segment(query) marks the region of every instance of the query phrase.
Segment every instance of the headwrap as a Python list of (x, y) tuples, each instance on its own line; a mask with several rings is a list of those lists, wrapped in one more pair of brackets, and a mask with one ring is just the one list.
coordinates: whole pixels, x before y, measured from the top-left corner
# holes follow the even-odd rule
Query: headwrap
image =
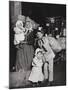
[(44, 54), (44, 51), (42, 49), (38, 48), (37, 48), (35, 52), (35, 55), (37, 55), (39, 51), (40, 52), (43, 54)]

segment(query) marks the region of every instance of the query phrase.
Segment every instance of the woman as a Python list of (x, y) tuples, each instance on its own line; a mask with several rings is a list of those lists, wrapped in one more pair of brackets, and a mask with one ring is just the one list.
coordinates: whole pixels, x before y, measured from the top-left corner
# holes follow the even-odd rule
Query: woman
[(31, 33), (32, 32), (28, 33), (25, 35), (25, 40), (21, 42), (21, 43), (16, 46), (17, 48), (16, 62), (16, 71), (18, 71), (22, 70), (26, 71), (31, 69), (31, 66), (33, 58), (34, 51), (31, 41), (30, 43), (31, 39), (30, 37)]

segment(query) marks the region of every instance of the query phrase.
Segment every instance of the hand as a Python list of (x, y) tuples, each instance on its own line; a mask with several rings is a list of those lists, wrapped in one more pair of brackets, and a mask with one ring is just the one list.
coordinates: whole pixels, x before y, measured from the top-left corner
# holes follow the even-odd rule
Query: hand
[(23, 41), (20, 41), (20, 44), (23, 44)]
[(43, 44), (41, 40), (39, 40), (38, 43), (38, 44), (41, 48)]
[(16, 45), (17, 50), (19, 47), (19, 45)]

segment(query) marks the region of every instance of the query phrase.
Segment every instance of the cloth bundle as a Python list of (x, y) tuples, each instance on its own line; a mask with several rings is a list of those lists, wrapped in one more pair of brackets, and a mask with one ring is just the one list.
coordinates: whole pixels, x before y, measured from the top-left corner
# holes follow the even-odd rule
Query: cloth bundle
[(60, 45), (61, 44), (57, 41), (59, 40), (56, 40), (56, 39), (52, 37), (48, 37), (49, 43), (52, 49), (56, 52), (60, 52), (62, 48)]

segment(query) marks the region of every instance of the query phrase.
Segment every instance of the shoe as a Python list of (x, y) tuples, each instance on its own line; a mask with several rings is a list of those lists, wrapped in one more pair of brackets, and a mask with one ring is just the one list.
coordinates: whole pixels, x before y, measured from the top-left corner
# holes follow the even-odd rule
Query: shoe
[(37, 87), (37, 83), (32, 83), (33, 88), (34, 87)]
[(46, 79), (45, 82), (48, 82), (48, 79)]
[(40, 87), (41, 85), (42, 87), (47, 86), (48, 82), (48, 79), (43, 81), (40, 83)]
[(47, 78), (45, 81), (46, 86), (47, 86), (49, 82)]
[(48, 84), (48, 86), (53, 86), (53, 81), (50, 81)]
[(42, 83), (40, 80), (37, 84), (37, 87), (39, 87), (43, 84)]

